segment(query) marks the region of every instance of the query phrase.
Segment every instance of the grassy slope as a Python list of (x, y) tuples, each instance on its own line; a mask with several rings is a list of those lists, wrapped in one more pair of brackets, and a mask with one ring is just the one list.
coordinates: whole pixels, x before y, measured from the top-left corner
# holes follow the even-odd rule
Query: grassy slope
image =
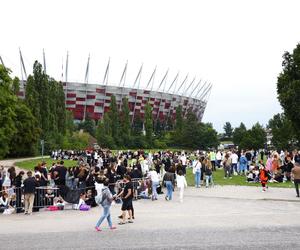
[[(40, 159), (37, 159), (33, 160), (29, 160), (15, 163), (15, 165), (19, 167), (20, 168), (28, 170), (33, 170), (36, 165), (37, 167), (37, 164), (42, 162), (42, 160)], [(64, 159), (64, 163), (66, 167), (76, 166), (77, 165), (77, 161), (65, 160)], [(47, 163), (47, 167), (49, 167), (53, 164), (52, 163), (58, 162), (48, 158), (43, 160)]]
[[(260, 183), (250, 183), (246, 182), (246, 177), (242, 176), (233, 176), (232, 179), (224, 179), (224, 174), (223, 169), (217, 169), (217, 171), (213, 172), (213, 176), (214, 184), (217, 185), (232, 185), (251, 186), (260, 186)], [(287, 183), (269, 183), (268, 185), (271, 187), (283, 187), (288, 188), (293, 187), (293, 183), (289, 182), (285, 182)], [(194, 184), (194, 176), (192, 173), (192, 169), (190, 168), (188, 169), (187, 170), (187, 181), (189, 186), (193, 186)]]

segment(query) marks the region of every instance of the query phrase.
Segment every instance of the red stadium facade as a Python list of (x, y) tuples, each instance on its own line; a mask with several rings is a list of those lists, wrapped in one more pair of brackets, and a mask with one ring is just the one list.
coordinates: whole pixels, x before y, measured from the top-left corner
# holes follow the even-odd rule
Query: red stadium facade
[[(116, 97), (117, 104), (120, 110), (121, 108), (122, 99), (126, 97), (128, 100), (131, 118), (133, 122), (136, 116), (140, 116), (143, 120), (145, 106), (148, 102), (152, 107), (152, 113), (154, 120), (164, 120), (169, 117), (174, 119), (176, 114), (176, 108), (181, 104), (184, 116), (188, 110), (192, 110), (196, 115), (199, 121), (201, 121), (206, 107), (209, 95), (211, 91), (212, 85), (205, 82), (203, 85), (201, 81), (195, 83), (195, 78), (190, 82), (187, 81), (188, 76), (176, 87), (178, 80), (178, 73), (172, 82), (168, 85), (166, 81), (168, 70), (156, 90), (153, 87), (154, 83), (155, 68), (145, 88), (140, 88), (141, 84), (141, 79), (142, 65), (136, 78), (131, 87), (125, 86), (125, 82), (127, 67), (127, 62), (126, 64), (118, 86), (108, 84), (108, 76), (110, 61), (108, 62), (103, 81), (101, 84), (94, 84), (88, 83), (89, 67), (90, 56), (88, 59), (85, 77), (85, 82), (72, 82), (68, 81), (68, 55), (67, 53), (65, 72), (64, 77), (66, 79), (62, 82), (65, 95), (65, 99), (66, 109), (72, 111), (74, 116), (75, 120), (83, 120), (87, 117), (96, 120), (101, 120), (105, 113), (109, 111), (112, 94)], [(20, 56), (22, 79), (24, 74), (25, 79), (21, 81), (19, 97), (24, 98), (26, 81), (27, 77), (21, 51)], [(44, 65), (44, 70), (46, 73), (46, 64), (45, 53), (43, 53)]]

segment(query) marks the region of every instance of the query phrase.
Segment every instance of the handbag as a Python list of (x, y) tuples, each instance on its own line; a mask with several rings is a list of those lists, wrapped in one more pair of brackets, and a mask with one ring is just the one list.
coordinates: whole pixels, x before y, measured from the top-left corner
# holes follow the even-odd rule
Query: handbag
[(83, 204), (82, 204), (79, 209), (81, 211), (86, 211), (90, 210), (91, 207), (89, 205)]

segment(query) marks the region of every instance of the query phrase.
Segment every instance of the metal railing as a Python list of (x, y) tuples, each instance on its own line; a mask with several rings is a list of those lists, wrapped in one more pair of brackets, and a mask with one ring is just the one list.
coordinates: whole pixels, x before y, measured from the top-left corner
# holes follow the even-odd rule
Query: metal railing
[[(55, 199), (60, 197), (60, 187), (43, 186), (41, 187), (36, 187), (35, 191), (35, 195), (33, 208), (37, 210), (41, 208), (46, 208), (55, 205)], [(8, 195), (9, 205), (13, 207), (18, 211), (24, 208), (24, 187), (12, 187), (5, 190), (0, 191), (0, 195), (7, 193)], [(135, 200), (139, 198), (140, 189), (142, 182), (146, 182), (150, 181), (149, 178), (136, 178), (131, 181), (133, 185), (133, 196)], [(109, 183), (109, 187), (114, 189), (115, 192), (118, 193), (123, 189), (126, 183), (120, 180), (115, 183)], [(82, 190), (78, 193), (88, 193), (89, 190), (91, 190), (91, 195), (93, 199), (96, 195), (95, 186), (88, 186), (88, 187), (72, 189), (77, 191)]]

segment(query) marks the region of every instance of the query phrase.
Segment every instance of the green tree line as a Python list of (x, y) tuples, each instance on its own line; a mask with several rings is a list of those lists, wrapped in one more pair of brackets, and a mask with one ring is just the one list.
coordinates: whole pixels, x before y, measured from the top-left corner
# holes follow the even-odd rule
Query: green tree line
[(217, 133), (213, 128), (212, 124), (199, 122), (195, 114), (190, 109), (184, 117), (181, 106), (177, 107), (176, 112), (176, 118), (174, 121), (170, 116), (163, 120), (157, 119), (152, 113), (152, 107), (148, 102), (145, 106), (144, 120), (137, 113), (135, 116), (133, 122), (131, 122), (129, 105), (127, 98), (123, 98), (122, 103), (121, 111), (118, 110), (115, 96), (112, 95), (110, 108), (108, 113), (105, 113), (104, 117), (98, 124), (96, 131), (96, 137), (100, 146), (114, 149), (119, 148), (159, 148), (176, 147), (193, 149), (202, 148), (200, 149), (216, 148), (219, 144)]

